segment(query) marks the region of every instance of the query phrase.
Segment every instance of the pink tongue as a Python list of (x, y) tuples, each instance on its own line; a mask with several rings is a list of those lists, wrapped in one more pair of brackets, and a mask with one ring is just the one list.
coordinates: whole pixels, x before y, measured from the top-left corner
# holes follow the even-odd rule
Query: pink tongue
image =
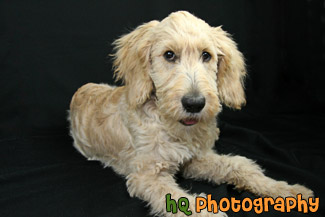
[(184, 120), (184, 123), (187, 125), (192, 125), (197, 123), (197, 121), (195, 120)]

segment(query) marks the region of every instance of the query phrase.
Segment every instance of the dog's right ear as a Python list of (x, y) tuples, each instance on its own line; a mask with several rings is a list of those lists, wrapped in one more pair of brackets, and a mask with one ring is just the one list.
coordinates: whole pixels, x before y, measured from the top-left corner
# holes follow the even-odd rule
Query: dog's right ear
[(127, 100), (130, 106), (133, 108), (144, 103), (150, 96), (153, 89), (152, 81), (149, 75), (150, 65), (150, 51), (152, 43), (152, 37), (153, 33), (152, 29), (160, 22), (157, 21), (151, 21), (140, 26), (131, 32), (121, 37), (113, 42), (115, 52), (113, 65), (114, 69), (114, 73), (116, 80), (122, 80), (126, 87), (127, 95)]

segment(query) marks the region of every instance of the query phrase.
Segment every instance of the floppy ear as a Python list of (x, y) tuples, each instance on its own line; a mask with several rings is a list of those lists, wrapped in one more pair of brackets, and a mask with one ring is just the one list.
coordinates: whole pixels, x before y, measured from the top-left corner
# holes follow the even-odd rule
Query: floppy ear
[(152, 28), (157, 25), (158, 21), (151, 21), (140, 26), (128, 34), (125, 35), (113, 42), (115, 52), (113, 65), (114, 69), (114, 75), (117, 80), (122, 80), (125, 85), (126, 89), (126, 97), (129, 104), (133, 108), (137, 106), (142, 104), (150, 97), (153, 86), (152, 81), (149, 75), (150, 65), (150, 52), (151, 44)]
[(246, 74), (245, 64), (244, 59), (242, 53), (238, 51), (236, 43), (234, 42), (229, 34), (221, 29), (221, 27), (217, 27), (213, 29), (214, 33), (214, 37), (215, 43), (217, 47), (218, 53), (218, 68), (217, 81), (219, 96), (222, 103), (229, 107), (240, 109), (242, 105), (246, 104), (244, 89), (243, 80)]

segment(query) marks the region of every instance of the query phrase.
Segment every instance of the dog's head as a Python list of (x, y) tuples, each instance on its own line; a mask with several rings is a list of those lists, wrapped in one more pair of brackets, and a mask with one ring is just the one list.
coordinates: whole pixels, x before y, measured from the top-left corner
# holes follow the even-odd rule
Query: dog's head
[(245, 97), (243, 87), (243, 79), (246, 73), (244, 60), (235, 43), (228, 34), (219, 27), (212, 27), (200, 19), (185, 11), (180, 11), (171, 14), (161, 22), (153, 21), (143, 24), (130, 33), (123, 36), (114, 42), (116, 52), (114, 56), (115, 77), (123, 80), (127, 89), (127, 101), (131, 107), (142, 106), (154, 93), (156, 97), (156, 103), (160, 113), (167, 118), (179, 121), (184, 125), (192, 125), (213, 117), (220, 111), (221, 103), (233, 108), (240, 109), (245, 102)]

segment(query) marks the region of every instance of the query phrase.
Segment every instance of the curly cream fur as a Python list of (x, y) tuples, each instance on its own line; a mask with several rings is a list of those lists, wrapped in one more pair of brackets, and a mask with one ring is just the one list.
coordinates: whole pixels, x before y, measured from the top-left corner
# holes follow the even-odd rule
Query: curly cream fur
[[(238, 109), (246, 102), (243, 87), (243, 79), (246, 74), (244, 60), (235, 43), (228, 34), (219, 27), (215, 28), (187, 12), (181, 11), (171, 14), (162, 21), (151, 21), (140, 26), (130, 33), (123, 36), (114, 42), (115, 47), (114, 64), (116, 78), (122, 80), (125, 85), (121, 87), (90, 83), (83, 86), (74, 94), (70, 107), (71, 134), (74, 140), (74, 145), (87, 159), (98, 160), (111, 167), (118, 173), (126, 177), (128, 190), (131, 196), (139, 197), (150, 204), (153, 214), (168, 216), (185, 216), (179, 212), (175, 215), (166, 212), (164, 197), (169, 192), (174, 198), (185, 197), (189, 198), (192, 212), (194, 209), (194, 196), (183, 190), (174, 182), (173, 175), (181, 170), (186, 177), (208, 180), (217, 184), (222, 183), (234, 184), (238, 188), (247, 189), (260, 196), (294, 196), (300, 192), (306, 197), (312, 196), (312, 191), (300, 185), (289, 185), (285, 182), (279, 182), (265, 176), (259, 166), (247, 158), (238, 156), (219, 155), (212, 150), (219, 131), (216, 125), (216, 116), (221, 110), (221, 104)], [(202, 111), (194, 114), (188, 113), (182, 107), (181, 98), (191, 91), (198, 91), (206, 98), (206, 104)], [(178, 56), (175, 62), (167, 62), (162, 54), (171, 49)], [(195, 118), (199, 122), (192, 126), (184, 126), (178, 121), (186, 118)], [(201, 55), (203, 51), (211, 53), (211, 60), (207, 62), (202, 61)], [(193, 212), (194, 216), (212, 216), (211, 213), (204, 212), (198, 213)], [(217, 216), (226, 216), (226, 214), (219, 212)]]

